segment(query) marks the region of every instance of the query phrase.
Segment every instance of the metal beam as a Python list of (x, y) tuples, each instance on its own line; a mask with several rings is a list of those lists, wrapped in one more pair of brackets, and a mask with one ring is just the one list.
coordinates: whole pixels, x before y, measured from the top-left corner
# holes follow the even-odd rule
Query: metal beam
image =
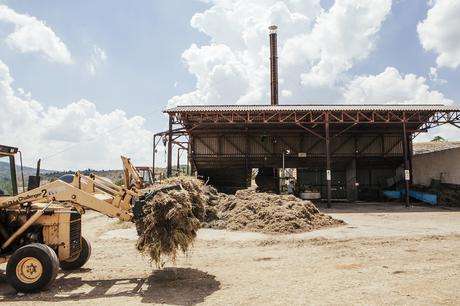
[(153, 181), (155, 181), (155, 164), (156, 148), (156, 135), (153, 135), (153, 144), (152, 161), (152, 167), (153, 177)]
[(389, 148), (389, 149), (384, 152), (384, 157), (392, 151), (396, 146), (400, 144), (402, 140), (399, 140), (399, 139), (395, 142), (396, 143)]
[(167, 159), (167, 177), (171, 177), (172, 175), (172, 147), (173, 127), (173, 118), (171, 114), (169, 117), (168, 142)]
[(191, 174), (194, 174), (197, 170), (196, 162), (195, 160), (194, 143), (194, 136), (190, 135), (189, 138), (189, 148), (188, 155), (191, 168)]
[(325, 137), (324, 137), (318, 133), (317, 133), (310, 129), (306, 127), (299, 123), (297, 123), (298, 126), (310, 133), (324, 140), (325, 140)]
[[(228, 138), (226, 136), (222, 135), (221, 138), (228, 142), (232, 147), (240, 153), (243, 154), (245, 154), (245, 152), (239, 147)], [(220, 154), (224, 153), (221, 150)], [(247, 137), (246, 135), (245, 138)]]
[(359, 153), (363, 152), (369, 148), (373, 143), (374, 145), (374, 142), (380, 138), (380, 135), (378, 135), (372, 139), (365, 147), (359, 150)]
[(458, 128), (460, 128), (460, 124), (459, 126), (457, 123), (450, 122), (448, 123)]
[(353, 123), (353, 124), (348, 127), (347, 127), (341, 131), (336, 134), (331, 137), (334, 138), (344, 133), (352, 128), (357, 125), (357, 123)]
[(402, 124), (403, 139), (403, 143), (404, 163), (404, 171), (405, 191), (405, 206), (408, 207), (410, 206), (409, 188), (410, 174), (409, 164), (408, 157), (408, 145), (406, 129), (406, 124), (404, 121)]
[(335, 153), (339, 150), (351, 140), (354, 138), (354, 135), (351, 135), (347, 138), (333, 150), (331, 154), (333, 155)]
[(248, 176), (249, 170), (249, 159), (250, 143), (249, 136), (247, 132), (245, 135), (245, 169), (246, 183), (246, 187), (249, 187), (251, 183), (251, 179), (252, 179), (249, 174)]
[(184, 143), (178, 142), (180, 143), (176, 142), (173, 142), (173, 145), (176, 145), (184, 150), (188, 149), (187, 148), (187, 147)]
[[(247, 135), (249, 136), (247, 137), (260, 147), (266, 152), (270, 154), (273, 154), (274, 152), (274, 148), (271, 152), (266, 146), (262, 144), (258, 141), (251, 135)], [(269, 138), (268, 136), (267, 139)]]
[(199, 137), (195, 137), (195, 139), (199, 141), (201, 143), (207, 148), (214, 154), (218, 154), (217, 153), (214, 149), (215, 148), (213, 148), (206, 143), (200, 138)]
[(309, 152), (314, 148), (320, 143), (322, 142), (322, 139), (317, 139), (313, 144), (308, 147), (305, 151), (307, 153)]
[(178, 176), (180, 172), (180, 152), (181, 148), (177, 148), (177, 162), (176, 169)]
[[(324, 112), (313, 112), (310, 110), (283, 111), (279, 110), (264, 110), (262, 111), (232, 111), (228, 112), (222, 111), (213, 112), (193, 113), (187, 112), (178, 114), (176, 123), (180, 123), (184, 125), (198, 123), (221, 123), (225, 124), (246, 123), (254, 123), (258, 124), (263, 123), (267, 124), (280, 123), (301, 123), (306, 124), (310, 123), (325, 124)], [(405, 120), (407, 123), (422, 124), (428, 122), (445, 121), (443, 122), (460, 120), (460, 116), (455, 115), (460, 112), (452, 112), (440, 111), (438, 112), (428, 111), (395, 111), (391, 110), (371, 111), (340, 111), (330, 114), (329, 122), (335, 124), (365, 123), (374, 124), (400, 123)]]
[(325, 132), (326, 152), (326, 171), (327, 191), (327, 208), (331, 208), (331, 168), (330, 145), (329, 124), (329, 113), (324, 114), (326, 118), (325, 128)]
[(286, 142), (282, 136), (278, 136), (277, 134), (277, 139), (279, 140), (285, 145), (293, 152), (296, 153), (298, 153), (298, 150), (292, 147), (291, 144), (290, 145), (287, 141)]

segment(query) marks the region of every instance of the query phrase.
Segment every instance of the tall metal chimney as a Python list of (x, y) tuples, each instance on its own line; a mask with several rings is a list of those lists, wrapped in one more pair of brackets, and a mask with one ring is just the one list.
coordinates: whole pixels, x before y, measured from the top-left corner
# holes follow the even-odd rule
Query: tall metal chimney
[(278, 67), (277, 44), (277, 25), (273, 25), (269, 27), (270, 49), (270, 63), (271, 85), (271, 105), (279, 105), (278, 98)]

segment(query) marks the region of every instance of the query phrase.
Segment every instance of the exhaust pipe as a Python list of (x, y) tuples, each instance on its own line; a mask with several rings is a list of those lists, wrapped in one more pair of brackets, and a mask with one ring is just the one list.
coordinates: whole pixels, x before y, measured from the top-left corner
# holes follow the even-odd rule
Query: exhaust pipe
[(271, 105), (279, 105), (278, 96), (278, 67), (277, 44), (277, 25), (273, 25), (269, 27), (270, 49), (270, 64), (271, 86)]

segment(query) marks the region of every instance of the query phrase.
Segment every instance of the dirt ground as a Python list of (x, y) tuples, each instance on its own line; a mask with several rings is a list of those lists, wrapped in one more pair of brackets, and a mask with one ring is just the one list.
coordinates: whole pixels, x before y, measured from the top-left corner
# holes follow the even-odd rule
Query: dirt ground
[(168, 262), (162, 270), (154, 269), (147, 259), (139, 255), (134, 246), (136, 237), (134, 229), (94, 213), (88, 213), (84, 219), (84, 231), (93, 243), (93, 255), (85, 267), (72, 273), (60, 273), (55, 283), (48, 291), (30, 295), (17, 294), (6, 282), (4, 272), (5, 265), (0, 265), (0, 303), (20, 305), (54, 304), (69, 305), (124, 305), (151, 304), (189, 305), (327, 305), (334, 304), (357, 305), (402, 304), (432, 305), (437, 304), (458, 304), (460, 300), (460, 210), (414, 207), (407, 209), (400, 204), (373, 204), (359, 205), (335, 204), (333, 209), (322, 211), (347, 222), (346, 226), (324, 229), (307, 233), (284, 235), (266, 235), (258, 233), (246, 233), (207, 229), (200, 230), (192, 252), (188, 257), (181, 256), (175, 266)]

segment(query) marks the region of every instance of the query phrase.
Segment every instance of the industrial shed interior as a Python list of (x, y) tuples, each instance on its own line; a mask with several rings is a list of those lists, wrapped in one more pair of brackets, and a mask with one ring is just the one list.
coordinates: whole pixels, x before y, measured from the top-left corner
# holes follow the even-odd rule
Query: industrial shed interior
[(385, 189), (398, 188), (408, 190), (411, 178), (412, 139), (430, 128), (448, 123), (455, 125), (460, 124), (460, 108), (441, 105), (236, 105), (232, 106), (179, 106), (165, 111), (169, 116), (169, 129), (155, 136), (155, 146), (162, 138), (168, 145), (168, 176), (172, 173), (172, 156), (174, 148), (188, 152), (188, 157), (192, 170), (222, 191), (230, 192), (250, 186), (253, 173), (257, 173), (255, 181), (260, 189), (276, 191), (286, 182), (281, 169), (287, 168), (295, 178), (298, 189), (317, 190), (328, 203), (333, 199), (350, 200), (378, 200)]
[(297, 191), (326, 199), (329, 207), (332, 199), (353, 201), (381, 199), (384, 190), (404, 190), (405, 203), (409, 206), (409, 190), (412, 178), (412, 139), (431, 128), (445, 124), (460, 126), (460, 107), (440, 105), (374, 105), (315, 105), (311, 104), (295, 105), (279, 105), (278, 82), (277, 26), (269, 26), (271, 105), (233, 105), (179, 106), (165, 110), (169, 117), (169, 130), (154, 135), (153, 166), (155, 170), (155, 150), (161, 139), (167, 148), (167, 175), (171, 176), (173, 172), (173, 150), (177, 148), (177, 168), (180, 168), (180, 154), (186, 151), (192, 172), (203, 178), (223, 192), (231, 192), (249, 187), (255, 177), (255, 183), (260, 191), (282, 192), (288, 182), (296, 182)]

